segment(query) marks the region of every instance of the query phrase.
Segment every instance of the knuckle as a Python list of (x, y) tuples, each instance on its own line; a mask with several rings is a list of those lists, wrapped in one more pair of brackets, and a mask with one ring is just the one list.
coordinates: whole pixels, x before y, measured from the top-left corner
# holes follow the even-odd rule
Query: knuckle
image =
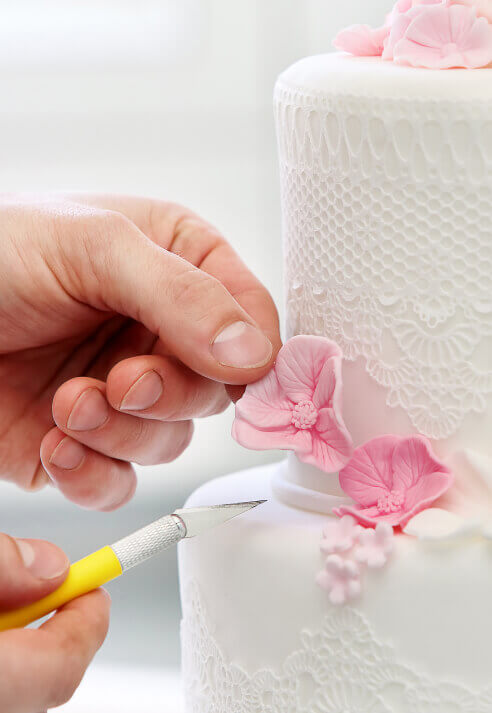
[(106, 258), (111, 251), (108, 251), (108, 245), (111, 245), (113, 241), (132, 230), (133, 224), (125, 215), (116, 211), (101, 209), (93, 212), (88, 218), (84, 218), (80, 223), (80, 231), (86, 248), (94, 258)]
[(177, 242), (186, 241), (190, 240), (195, 244), (198, 236), (202, 242), (209, 243), (211, 249), (216, 243), (226, 242), (219, 230), (194, 213), (184, 212), (180, 218), (175, 222), (174, 231), (173, 250)]
[(187, 449), (191, 442), (193, 437), (194, 431), (194, 424), (192, 420), (184, 421), (183, 425), (181, 437), (181, 442), (177, 446), (177, 453), (176, 458), (180, 455)]
[(190, 219), (186, 218), (178, 222), (175, 228), (173, 239), (170, 245), (170, 250), (175, 254), (185, 259), (189, 259), (189, 256), (192, 255), (196, 244), (196, 239), (194, 231), (191, 227)]
[(175, 460), (184, 452), (191, 442), (194, 430), (193, 422), (190, 420), (188, 421), (177, 422), (170, 424), (169, 435), (164, 450), (159, 453), (157, 461), (152, 464), (163, 463), (169, 463)]
[(213, 406), (209, 415), (217, 415), (222, 413), (230, 406), (231, 401), (224, 387)]
[(221, 248), (229, 246), (227, 242), (220, 232), (214, 227), (195, 215), (184, 215), (175, 224), (173, 240), (168, 248), (174, 253), (182, 257), (190, 262), (200, 268), (207, 258)]
[(195, 335), (208, 341), (213, 332), (218, 333), (224, 325), (244, 318), (242, 311), (224, 285), (216, 278), (197, 268), (192, 267), (188, 270), (181, 271), (168, 281), (167, 288), (170, 302), (183, 316), (188, 321), (193, 324)]
[(104, 209), (106, 210), (100, 210), (96, 212), (98, 232), (104, 235), (115, 235), (131, 228), (133, 225), (130, 219), (122, 213), (116, 211)]
[(49, 699), (48, 708), (54, 708), (60, 706), (68, 702), (73, 696), (82, 678), (82, 673), (77, 678), (77, 680), (71, 677), (73, 675), (68, 671), (69, 667), (67, 664), (67, 671), (63, 670), (63, 675), (57, 678), (51, 688)]
[(172, 277), (168, 284), (168, 289), (172, 303), (180, 306), (180, 308), (192, 312), (206, 312), (211, 304), (218, 299), (223, 299), (225, 289), (219, 281), (199, 269), (191, 268), (189, 270), (181, 271)]
[[(68, 292), (78, 295), (86, 295), (89, 291), (96, 301), (96, 306), (104, 306), (101, 287), (114, 269), (115, 253), (114, 247), (116, 240), (131, 229), (131, 222), (122, 214), (114, 211), (90, 208), (74, 208), (69, 218), (65, 217), (57, 229), (58, 239), (61, 248), (60, 253), (65, 256), (66, 263), (61, 273), (62, 282), (67, 284)], [(71, 238), (68, 242), (66, 238), (67, 230)]]
[(74, 217), (76, 228), (76, 236), (86, 248), (97, 249), (102, 242), (104, 244), (107, 235), (115, 233), (120, 225), (127, 219), (122, 214), (109, 210), (92, 208), (82, 210)]
[(142, 466), (148, 464), (143, 462), (145, 458), (147, 450), (150, 450), (151, 440), (152, 422), (145, 419), (135, 418), (133, 420), (130, 433), (125, 429), (119, 431), (115, 434), (111, 446), (111, 457), (126, 461), (134, 461)]
[(190, 389), (187, 401), (185, 401), (185, 413), (190, 414), (194, 417), (206, 417), (219, 414), (225, 410), (229, 404), (230, 400), (225, 389), (224, 385), (216, 382), (208, 382), (203, 389), (199, 388)]
[(82, 679), (84, 673), (84, 669), (81, 664), (79, 655), (75, 655), (71, 650), (65, 648), (63, 655), (57, 674), (49, 687), (48, 696), (48, 707), (50, 708), (59, 706), (65, 704), (71, 699), (78, 687)]

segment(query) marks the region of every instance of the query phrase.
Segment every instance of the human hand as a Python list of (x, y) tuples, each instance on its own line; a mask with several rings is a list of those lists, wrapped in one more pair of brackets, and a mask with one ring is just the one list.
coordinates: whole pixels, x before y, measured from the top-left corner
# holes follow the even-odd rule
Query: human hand
[[(87, 667), (106, 636), (108, 626), (110, 603), (107, 593), (100, 589), (77, 599), (64, 606), (51, 618), (38, 629), (15, 629), (0, 633), (0, 710), (4, 713), (36, 713), (62, 704), (69, 700), (78, 686)], [(38, 540), (15, 539), (0, 533), (0, 612), (23, 606), (38, 600), (50, 593), (60, 586), (67, 576), (69, 563), (64, 553), (51, 543)]]
[(2, 229), (0, 276), (0, 476), (31, 490), (43, 486), (50, 479), (69, 499), (87, 507), (110, 511), (132, 497), (136, 480), (130, 461), (149, 465), (167, 462), (177, 457), (190, 442), (193, 418), (221, 412), (230, 400), (224, 384), (243, 385), (261, 378), (273, 364), (280, 342), (276, 310), (269, 295), (216, 230), (183, 207), (158, 201), (112, 196), (67, 195), (32, 196), (0, 195), (0, 225)]

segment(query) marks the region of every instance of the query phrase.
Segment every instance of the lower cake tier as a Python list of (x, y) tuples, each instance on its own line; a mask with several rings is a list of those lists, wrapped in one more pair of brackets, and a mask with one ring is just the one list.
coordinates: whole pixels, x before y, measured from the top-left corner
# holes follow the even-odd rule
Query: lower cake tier
[(266, 498), (268, 502), (197, 538), (184, 541), (179, 546), (180, 581), (183, 613), (182, 640), (186, 713), (492, 713), (492, 615), (492, 542), (473, 538), (451, 543), (428, 543), (401, 534), (394, 537), (394, 549), (385, 567), (364, 572), (360, 594), (347, 604), (332, 605), (327, 592), (315, 582), (327, 556), (320, 551), (321, 534), (330, 517), (286, 505), (278, 500), (270, 487), (284, 463), (245, 471), (209, 482), (191, 495), (187, 507)]

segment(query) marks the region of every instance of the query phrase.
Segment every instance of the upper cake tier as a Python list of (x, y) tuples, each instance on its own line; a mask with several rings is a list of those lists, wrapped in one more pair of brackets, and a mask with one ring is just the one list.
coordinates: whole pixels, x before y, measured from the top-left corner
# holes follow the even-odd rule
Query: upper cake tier
[(492, 459), (492, 178), (492, 69), (434, 71), (401, 66), (375, 58), (356, 58), (338, 53), (302, 59), (281, 75), (276, 85), (275, 98), (282, 190), (288, 337), (300, 333), (324, 335), (336, 341), (345, 353), (343, 415), (356, 445), (384, 433), (407, 434), (418, 432), (432, 439), (437, 453), (446, 458), (467, 448)]

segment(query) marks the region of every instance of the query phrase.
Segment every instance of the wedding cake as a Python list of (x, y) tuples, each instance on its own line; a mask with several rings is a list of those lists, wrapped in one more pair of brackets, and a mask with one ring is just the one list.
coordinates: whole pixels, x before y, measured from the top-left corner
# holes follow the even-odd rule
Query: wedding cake
[(233, 435), (246, 448), (289, 450), (286, 461), (210, 481), (191, 496), (188, 506), (265, 498), (268, 502), (223, 526), (180, 545), (180, 576), (183, 614), (182, 637), (186, 713), (492, 713), (492, 211), (492, 67), (492, 0), (452, 2), (400, 0), (381, 27), (354, 26), (340, 33), (335, 44), (342, 52), (302, 59), (280, 75), (274, 92), (281, 175), (287, 324), (286, 340), (271, 374), (248, 388), (237, 406)]

